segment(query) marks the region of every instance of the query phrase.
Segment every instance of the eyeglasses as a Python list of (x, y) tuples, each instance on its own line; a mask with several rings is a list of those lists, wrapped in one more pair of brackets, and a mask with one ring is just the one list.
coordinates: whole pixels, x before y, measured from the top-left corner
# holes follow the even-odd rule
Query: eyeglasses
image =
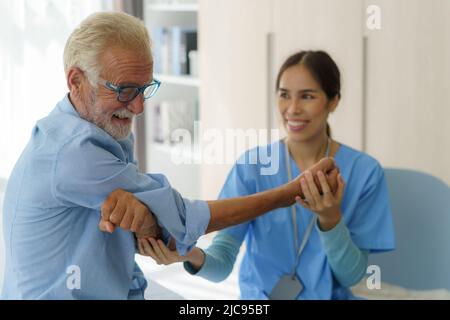
[(115, 92), (117, 97), (118, 101), (123, 103), (132, 101), (140, 94), (142, 94), (145, 100), (150, 98), (156, 93), (160, 86), (161, 82), (155, 79), (151, 82), (146, 84), (141, 87), (134, 85), (129, 85), (119, 86), (115, 85), (110, 82), (100, 78), (100, 83), (110, 90)]

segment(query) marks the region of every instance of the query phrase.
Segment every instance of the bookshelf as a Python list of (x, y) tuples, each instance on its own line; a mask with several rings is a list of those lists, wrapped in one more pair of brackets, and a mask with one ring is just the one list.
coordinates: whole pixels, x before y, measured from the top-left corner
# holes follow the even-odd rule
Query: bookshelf
[(199, 120), (199, 91), (201, 83), (198, 77), (198, 51), (197, 47), (198, 31), (198, 3), (193, 1), (145, 0), (144, 5), (144, 20), (152, 39), (152, 47), (154, 58), (154, 77), (162, 82), (160, 89), (156, 95), (146, 102), (145, 122), (146, 132), (146, 164), (147, 172), (154, 173), (161, 173), (166, 175), (172, 186), (186, 198), (195, 199), (200, 198), (200, 164), (195, 164), (193, 153), (184, 153), (174, 160), (179, 149), (171, 136), (175, 129), (181, 128), (189, 131), (193, 140), (194, 122)]

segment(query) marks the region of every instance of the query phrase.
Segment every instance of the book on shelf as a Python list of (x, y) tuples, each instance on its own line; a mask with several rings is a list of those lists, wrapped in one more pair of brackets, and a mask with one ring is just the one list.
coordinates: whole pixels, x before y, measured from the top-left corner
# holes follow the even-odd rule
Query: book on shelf
[(155, 73), (175, 75), (177, 76), (186, 75), (197, 75), (197, 63), (196, 59), (197, 45), (197, 30), (193, 27), (188, 27), (174, 26), (172, 27), (153, 27), (151, 31), (152, 43), (152, 47), (154, 58), (154, 69)]
[(198, 102), (194, 103), (183, 100), (176, 100), (172, 101), (163, 101), (154, 107), (153, 142), (162, 144), (171, 145), (177, 143), (173, 139), (172, 134), (177, 130), (181, 129), (190, 135), (192, 140), (194, 136), (194, 128), (195, 122), (198, 118)]

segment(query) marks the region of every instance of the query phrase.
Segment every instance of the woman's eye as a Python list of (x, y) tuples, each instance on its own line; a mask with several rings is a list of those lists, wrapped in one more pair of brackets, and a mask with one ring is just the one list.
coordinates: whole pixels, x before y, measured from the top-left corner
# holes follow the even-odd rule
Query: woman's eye
[(280, 97), (284, 99), (288, 99), (289, 97), (287, 93), (283, 92), (279, 94), (279, 98)]
[(303, 99), (310, 100), (315, 98), (311, 95), (309, 94), (305, 94), (302, 96)]

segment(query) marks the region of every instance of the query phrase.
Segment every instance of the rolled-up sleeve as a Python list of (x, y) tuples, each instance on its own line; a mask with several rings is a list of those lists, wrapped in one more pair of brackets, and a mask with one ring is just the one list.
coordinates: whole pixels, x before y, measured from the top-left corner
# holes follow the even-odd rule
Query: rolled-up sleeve
[(204, 234), (210, 220), (210, 212), (208, 204), (204, 201), (185, 199), (172, 187), (166, 177), (160, 174), (142, 174), (133, 162), (127, 162), (126, 157), (119, 143), (105, 136), (93, 136), (89, 134), (80, 134), (64, 145), (58, 153), (52, 177), (52, 191), (55, 198), (65, 206), (82, 206), (100, 211), (102, 205), (108, 195), (113, 191), (120, 188), (132, 193), (141, 201), (146, 204), (156, 217), (161, 227), (175, 239), (178, 251), (183, 255), (194, 245), (199, 237)]
[(161, 188), (154, 190), (138, 192), (134, 195), (141, 201), (146, 204), (157, 217), (159, 221), (177, 241), (177, 250), (183, 255), (190, 250), (200, 236), (204, 235), (210, 220), (210, 212), (208, 204), (204, 201), (196, 200), (190, 200), (182, 197), (176, 190), (171, 187), (165, 176), (161, 175), (148, 175), (148, 177), (164, 181)]

